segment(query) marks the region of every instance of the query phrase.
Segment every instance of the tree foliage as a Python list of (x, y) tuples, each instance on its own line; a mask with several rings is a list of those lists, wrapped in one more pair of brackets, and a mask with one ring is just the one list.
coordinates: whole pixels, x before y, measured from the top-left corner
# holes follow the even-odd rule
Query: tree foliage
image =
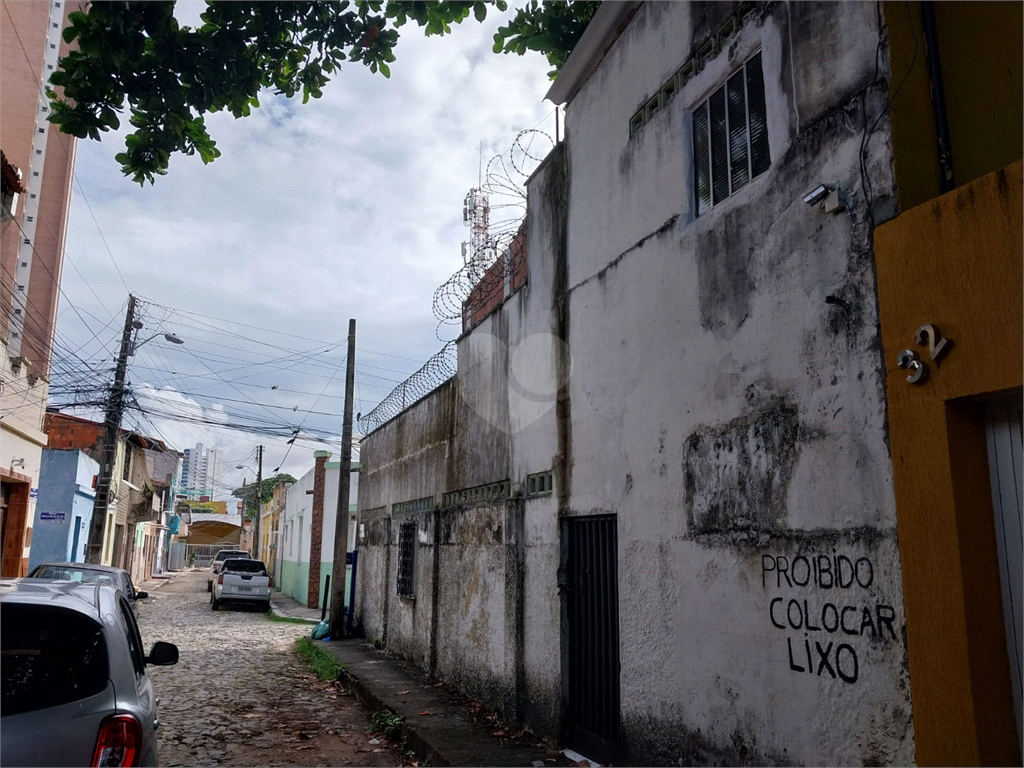
[[(167, 172), (172, 153), (198, 154), (206, 164), (221, 155), (203, 122), (206, 114), (226, 110), (239, 119), (259, 106), (259, 94), (264, 88), (291, 98), (301, 93), (303, 102), (322, 96), (322, 90), (344, 62), (362, 65), (388, 79), (400, 28), (413, 21), (429, 36), (449, 34), (452, 26), (472, 17), (483, 22), (490, 7), (507, 10), (506, 0), (456, 0), (425, 2), (362, 0), (331, 2), (237, 2), (233, 0), (209, 0), (198, 27), (180, 26), (173, 15), (174, 2), (92, 2), (86, 11), (73, 11), (62, 34), (67, 42), (77, 41), (77, 48), (61, 58), (49, 84), (64, 89), (60, 95), (51, 89), (51, 121), (73, 136), (99, 140), (102, 133), (119, 127), (126, 108), (133, 131), (127, 136), (125, 150), (115, 156), (124, 174), (141, 184)], [(557, 72), (598, 6), (599, 2), (532, 2), (496, 33), (494, 51), (523, 54), (527, 49), (544, 53)]]
[[(256, 512), (256, 492), (257, 484), (254, 482), (232, 490), (231, 496), (242, 499), (246, 517), (254, 517)], [(271, 500), (275, 486), (280, 482), (295, 483), (296, 479), (288, 473), (281, 473), (261, 480), (260, 504), (264, 504)]]

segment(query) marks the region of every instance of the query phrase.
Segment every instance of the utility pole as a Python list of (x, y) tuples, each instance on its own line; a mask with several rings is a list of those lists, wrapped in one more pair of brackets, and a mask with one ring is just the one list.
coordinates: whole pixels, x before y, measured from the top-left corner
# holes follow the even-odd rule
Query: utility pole
[(339, 639), (343, 636), (344, 618), (344, 603), (350, 486), (352, 445), (355, 338), (356, 319), (350, 319), (348, 340), (343, 425), (340, 459), (339, 487), (336, 516), (334, 549), (331, 580), (332, 588), (329, 631), (331, 639)]
[(254, 559), (261, 559), (260, 542), (260, 527), (262, 484), (262, 475), (263, 445), (257, 446), (258, 462), (258, 466), (256, 486), (256, 517), (254, 527), (254, 545), (252, 555)]
[(107, 514), (110, 503), (110, 493), (120, 427), (124, 406), (125, 381), (132, 336), (135, 329), (134, 317), (136, 300), (134, 295), (130, 294), (112, 389), (106, 405), (102, 450), (92, 518), (89, 532), (86, 559), (87, 563), (101, 563), (102, 557), (103, 537)]

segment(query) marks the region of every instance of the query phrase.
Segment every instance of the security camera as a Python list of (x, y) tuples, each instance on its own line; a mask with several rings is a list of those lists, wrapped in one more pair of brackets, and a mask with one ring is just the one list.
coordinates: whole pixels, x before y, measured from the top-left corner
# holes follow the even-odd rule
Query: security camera
[(805, 203), (812, 206), (819, 204), (826, 198), (830, 191), (830, 188), (823, 184), (818, 186), (803, 196), (802, 200)]
[(835, 214), (848, 209), (848, 201), (839, 183), (832, 184), (820, 184), (802, 197), (803, 202), (811, 206), (820, 206), (826, 212)]

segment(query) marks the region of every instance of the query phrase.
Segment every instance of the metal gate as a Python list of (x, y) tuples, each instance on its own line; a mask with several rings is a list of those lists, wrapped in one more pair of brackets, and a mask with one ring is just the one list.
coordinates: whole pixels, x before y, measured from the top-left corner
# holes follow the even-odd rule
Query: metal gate
[(209, 545), (202, 545), (186, 544), (186, 565), (193, 554), (195, 554), (194, 568), (204, 568), (209, 566), (218, 552), (225, 549), (237, 550), (237, 545), (229, 543), (220, 543)]
[(184, 570), (186, 544), (183, 542), (171, 542), (169, 546), (167, 570), (172, 571), (179, 571)]
[(620, 759), (620, 707), (617, 549), (616, 515), (562, 519), (560, 585), (562, 596), (562, 685), (565, 714), (565, 742), (568, 747), (592, 759), (617, 764)]

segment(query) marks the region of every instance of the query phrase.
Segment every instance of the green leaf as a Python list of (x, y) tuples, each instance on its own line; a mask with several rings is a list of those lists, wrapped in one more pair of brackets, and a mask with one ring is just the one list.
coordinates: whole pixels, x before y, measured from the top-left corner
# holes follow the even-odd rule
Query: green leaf
[(477, 21), (482, 23), (486, 18), (487, 12), (486, 5), (482, 2), (475, 2), (473, 8), (474, 15)]
[(386, 78), (390, 79), (390, 70), (387, 64), (383, 62), (379, 62), (379, 70), (382, 75)]

